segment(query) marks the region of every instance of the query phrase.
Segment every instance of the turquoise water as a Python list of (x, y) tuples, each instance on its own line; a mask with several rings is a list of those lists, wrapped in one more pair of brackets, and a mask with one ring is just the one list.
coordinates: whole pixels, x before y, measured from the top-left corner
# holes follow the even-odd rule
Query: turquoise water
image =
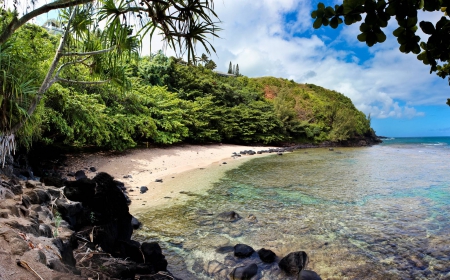
[[(135, 235), (138, 240), (159, 240), (170, 263), (169, 269), (183, 279), (226, 279), (226, 275), (236, 266), (257, 260), (238, 260), (230, 253), (216, 253), (218, 247), (245, 243), (256, 249), (263, 248), (270, 249), (281, 257), (293, 251), (305, 250), (311, 259), (308, 268), (314, 270), (325, 279), (450, 279), (450, 163), (450, 138), (404, 138), (387, 139), (383, 144), (368, 148), (336, 148), (333, 152), (326, 149), (306, 149), (283, 155), (256, 158), (227, 173), (206, 192), (185, 204), (151, 211), (139, 217), (146, 226)], [(258, 263), (259, 269), (258, 279), (289, 279), (273, 266)], [(234, 223), (218, 220), (217, 213), (234, 210), (244, 218)], [(256, 220), (247, 217), (255, 216)]]

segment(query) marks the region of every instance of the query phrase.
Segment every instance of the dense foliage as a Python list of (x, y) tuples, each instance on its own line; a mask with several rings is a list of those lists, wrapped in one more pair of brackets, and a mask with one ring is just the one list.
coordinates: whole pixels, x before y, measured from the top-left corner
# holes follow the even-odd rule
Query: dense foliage
[[(126, 87), (119, 87), (115, 84), (61, 84), (55, 83), (44, 97), (43, 102), (29, 127), (24, 127), (20, 132), (22, 136), (19, 140), (37, 138), (48, 143), (57, 142), (78, 146), (96, 146), (119, 150), (135, 146), (143, 142), (170, 144), (183, 141), (194, 142), (263, 143), (341, 141), (371, 132), (370, 122), (365, 115), (354, 107), (350, 99), (339, 93), (313, 85), (304, 85), (283, 79), (270, 77), (259, 78), (237, 77), (223, 77), (202, 65), (189, 65), (178, 59), (166, 57), (161, 51), (151, 56), (122, 61), (126, 76)], [(9, 50), (11, 69), (17, 69), (40, 80), (46, 74), (42, 70), (49, 62), (56, 46), (57, 39), (39, 27), (26, 25), (17, 32), (17, 44), (13, 44)], [(87, 80), (91, 74), (86, 68), (75, 68), (66, 74), (75, 80)], [(21, 70), (19, 65), (21, 56), (33, 58), (33, 63), (28, 62), (29, 68)], [(40, 39), (32, 41), (30, 35)], [(20, 113), (11, 112), (20, 118)]]
[[(417, 54), (417, 58), (422, 61), (425, 65), (430, 65), (430, 72), (436, 72), (438, 76), (444, 78), (448, 77), (450, 82), (450, 21), (447, 8), (450, 6), (450, 0), (398, 0), (394, 1), (376, 0), (343, 0), (341, 5), (327, 6), (323, 3), (319, 3), (316, 10), (313, 11), (311, 15), (315, 20), (313, 25), (316, 29), (322, 26), (329, 26), (333, 28), (337, 28), (339, 24), (344, 23), (348, 25), (354, 24), (363, 20), (359, 27), (361, 32), (357, 37), (359, 41), (364, 42), (370, 47), (377, 43), (383, 43), (386, 39), (386, 35), (383, 30), (394, 17), (398, 27), (392, 32), (399, 44), (399, 50), (404, 53), (412, 53)], [(419, 21), (419, 11), (432, 12), (442, 12), (441, 18), (434, 23), (427, 21)], [(427, 40), (425, 41), (417, 35), (418, 26), (427, 35)]]

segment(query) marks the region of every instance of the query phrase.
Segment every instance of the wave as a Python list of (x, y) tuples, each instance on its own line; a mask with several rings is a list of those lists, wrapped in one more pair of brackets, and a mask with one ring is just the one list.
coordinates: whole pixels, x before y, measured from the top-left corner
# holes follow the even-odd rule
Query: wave
[(427, 146), (445, 146), (448, 144), (443, 142), (439, 142), (437, 143), (422, 143), (422, 145)]

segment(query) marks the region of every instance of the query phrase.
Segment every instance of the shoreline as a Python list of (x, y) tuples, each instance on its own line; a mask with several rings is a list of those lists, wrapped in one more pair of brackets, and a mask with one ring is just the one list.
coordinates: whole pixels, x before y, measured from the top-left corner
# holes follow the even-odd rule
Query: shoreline
[[(232, 157), (233, 153), (248, 150), (256, 151), (270, 149), (279, 149), (275, 147), (234, 145), (230, 144), (219, 144), (197, 145), (184, 144), (180, 145), (160, 148), (154, 147), (134, 149), (121, 154), (101, 153), (68, 155), (67, 162), (69, 171), (84, 170), (89, 178), (93, 177), (99, 172), (105, 172), (124, 183), (131, 201), (129, 208), (130, 213), (135, 216), (150, 208), (169, 206), (189, 200), (192, 196), (185, 193), (202, 193), (228, 170), (232, 169), (253, 158), (263, 156), (274, 155), (269, 153), (251, 155), (243, 155), (239, 157)], [(140, 188), (144, 186), (149, 189), (144, 193), (140, 193)], [(88, 170), (92, 167), (96, 168), (95, 173)], [(203, 180), (201, 184), (197, 182), (199, 176)]]

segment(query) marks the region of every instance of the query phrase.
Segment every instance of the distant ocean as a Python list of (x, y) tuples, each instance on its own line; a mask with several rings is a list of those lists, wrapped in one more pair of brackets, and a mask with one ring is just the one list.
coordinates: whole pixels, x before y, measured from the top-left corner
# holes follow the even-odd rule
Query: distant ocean
[[(149, 211), (140, 217), (146, 227), (135, 234), (137, 239), (160, 242), (169, 261), (169, 269), (182, 279), (223, 279), (223, 273), (241, 265), (246, 260), (239, 260), (230, 253), (220, 253), (215, 250), (222, 246), (232, 246), (238, 243), (248, 244), (257, 250), (263, 247), (272, 250), (281, 257), (293, 251), (305, 250), (311, 259), (308, 268), (314, 270), (324, 279), (450, 279), (450, 137), (395, 138), (383, 139), (383, 144), (365, 148), (304, 149), (283, 155), (255, 158), (228, 172), (214, 183), (207, 192), (199, 194), (186, 204)], [(286, 279), (273, 268), (261, 268), (263, 264), (257, 264), (260, 268), (258, 279)], [(217, 220), (217, 214), (226, 211), (235, 211), (244, 218), (234, 223)], [(248, 219), (252, 214), (257, 220)], [(198, 183), (202, 185), (202, 178), (198, 178)]]

